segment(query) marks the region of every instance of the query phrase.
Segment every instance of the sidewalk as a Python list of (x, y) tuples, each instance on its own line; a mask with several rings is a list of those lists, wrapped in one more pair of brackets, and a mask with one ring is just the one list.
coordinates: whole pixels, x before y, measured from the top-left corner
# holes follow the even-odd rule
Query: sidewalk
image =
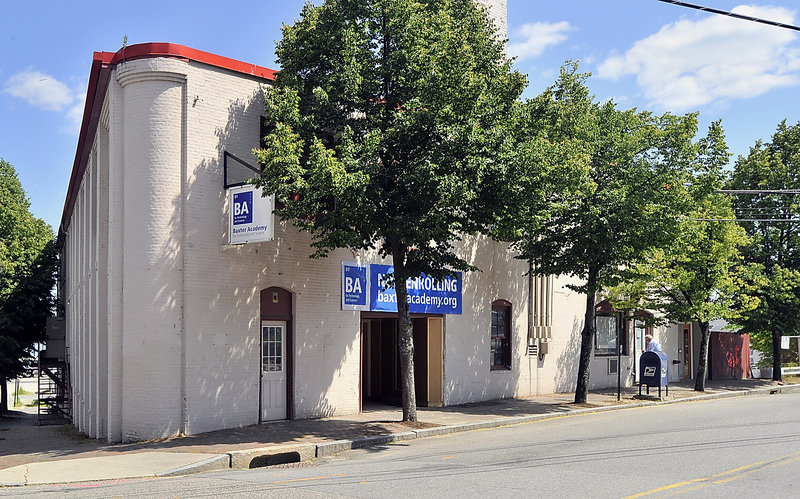
[[(418, 408), (418, 424), (403, 424), (401, 408), (382, 406), (366, 407), (362, 414), (311, 420), (283, 421), (142, 443), (109, 445), (103, 441), (84, 437), (67, 426), (36, 426), (36, 415), (15, 410), (0, 419), (0, 486), (42, 484), (160, 476), (170, 476), (222, 469), (243, 469), (310, 460), (354, 448), (381, 445), (392, 442), (586, 413), (684, 401), (767, 393), (800, 388), (800, 385), (775, 385), (769, 380), (709, 381), (703, 394), (693, 391), (693, 384), (679, 383), (669, 386), (669, 396), (662, 392), (662, 400), (637, 400), (638, 388), (624, 388), (619, 402), (615, 388), (589, 392), (587, 404), (573, 405), (574, 394), (558, 394), (522, 399), (507, 399), (443, 408)], [(657, 396), (657, 389), (650, 389), (650, 395)]]

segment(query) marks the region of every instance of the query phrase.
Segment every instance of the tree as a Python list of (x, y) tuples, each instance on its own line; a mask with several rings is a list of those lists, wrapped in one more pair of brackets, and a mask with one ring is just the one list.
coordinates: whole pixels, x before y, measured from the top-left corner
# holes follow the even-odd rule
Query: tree
[[(595, 316), (596, 295), (601, 289), (618, 284), (624, 277), (628, 268), (641, 259), (647, 250), (666, 245), (674, 236), (679, 217), (686, 209), (686, 198), (683, 187), (691, 164), (696, 158), (696, 146), (691, 142), (697, 130), (696, 114), (679, 117), (669, 114), (659, 116), (634, 110), (618, 110), (613, 102), (596, 103), (584, 85), (588, 75), (577, 73), (577, 64), (567, 64), (558, 81), (539, 98), (550, 109), (544, 121), (528, 129), (531, 136), (572, 149), (578, 187), (570, 190), (566, 198), (551, 199), (553, 208), (546, 221), (510, 213), (505, 219), (512, 228), (519, 221), (514, 230), (506, 230), (521, 258), (532, 262), (535, 274), (570, 275), (585, 281), (571, 288), (587, 295), (578, 369), (575, 403), (584, 403), (587, 397), (590, 361), (596, 335)], [(587, 179), (580, 181), (581, 156), (584, 157)], [(515, 189), (524, 197), (525, 185)], [(540, 199), (540, 192), (534, 192), (533, 198)], [(514, 211), (522, 204), (511, 203)]]
[(763, 191), (800, 190), (800, 123), (789, 127), (785, 120), (779, 124), (771, 142), (765, 143), (760, 140), (751, 148), (748, 155), (737, 158), (730, 184), (730, 189), (762, 191), (761, 193), (739, 194), (735, 196), (734, 207), (742, 225), (753, 240), (745, 255), (747, 261), (761, 266), (766, 280), (754, 284), (758, 289), (756, 293), (763, 305), (743, 316), (740, 322), (742, 331), (752, 333), (755, 345), (771, 343), (771, 357), (773, 361), (773, 380), (781, 381), (781, 335), (800, 334), (800, 307), (796, 307), (800, 286), (800, 204), (800, 195)]
[(486, 190), (503, 201), (504, 208), (498, 213), (499, 217), (493, 228), (493, 234), (497, 239), (511, 241), (519, 248), (523, 241), (529, 241), (531, 230), (543, 230), (546, 225), (576, 204), (594, 188), (590, 173), (591, 151), (588, 145), (596, 129), (596, 123), (590, 119), (593, 104), (588, 89), (583, 84), (586, 75), (577, 74), (578, 64), (569, 60), (562, 69), (559, 82), (535, 98), (520, 102), (514, 107), (511, 148), (503, 157), (501, 176), (491, 178), (492, 188)]
[(780, 336), (791, 336), (800, 334), (800, 271), (783, 268), (779, 265), (774, 266), (769, 275), (764, 274), (762, 265), (756, 265), (761, 271), (752, 277), (748, 284), (754, 288), (753, 294), (760, 300), (758, 307), (745, 313), (741, 323), (744, 330), (750, 333), (752, 347), (764, 353), (764, 360), (773, 364), (773, 380), (782, 381), (780, 369), (783, 362)]
[[(695, 391), (704, 391), (707, 377), (708, 356), (710, 337), (709, 322), (717, 319), (732, 320), (737, 316), (736, 305), (740, 304), (739, 311), (752, 308), (757, 302), (743, 292), (743, 269), (740, 248), (746, 246), (748, 240), (743, 230), (733, 220), (733, 212), (728, 199), (721, 195), (712, 195), (700, 201), (683, 222), (672, 245), (649, 252), (647, 260), (634, 268), (638, 274), (636, 279), (645, 282), (644, 297), (640, 306), (661, 311), (665, 319), (674, 322), (697, 322), (700, 328), (701, 338), (697, 371), (695, 379)], [(616, 293), (625, 292), (618, 288)]]
[(742, 265), (741, 249), (748, 245), (748, 238), (735, 221), (729, 197), (716, 193), (725, 180), (724, 167), (727, 163), (729, 155), (720, 123), (715, 121), (709, 128), (708, 135), (698, 143), (698, 159), (693, 166), (693, 174), (689, 190), (693, 205), (687, 216), (681, 217), (679, 228), (668, 245), (648, 251), (644, 260), (633, 267), (631, 280), (617, 287), (611, 294), (628, 297), (629, 303), (622, 306), (631, 307), (630, 301), (637, 302), (636, 306), (661, 311), (664, 319), (674, 322), (697, 322), (702, 332), (695, 386), (695, 390), (704, 392), (707, 374), (710, 333), (709, 322), (716, 319), (733, 320), (738, 313), (753, 308), (758, 301), (745, 292), (744, 280), (746, 274), (755, 275), (752, 268), (745, 269)]
[(0, 414), (6, 411), (8, 398), (6, 382), (22, 373), (32, 360), (34, 343), (44, 340), (45, 319), (49, 314), (52, 304), (51, 291), (53, 287), (56, 257), (52, 232), (49, 226), (29, 212), (30, 205), (13, 166), (0, 158), (0, 390)]
[[(254, 151), (264, 171), (256, 183), (268, 194), (276, 194), (279, 217), (312, 234), (313, 257), (325, 257), (333, 248), (376, 249), (381, 257), (393, 259), (393, 285), (423, 273), (439, 278), (475, 268), (455, 252), (454, 245), (463, 235), (484, 231), (494, 218), (494, 201), (483, 189), (508, 145), (509, 115), (526, 82), (521, 74), (512, 70), (485, 10), (469, 0), (329, 0), (317, 7), (307, 2), (295, 24), (285, 27), (276, 51), (282, 69), (266, 95), (268, 129), (263, 149)], [(413, 368), (413, 335), (405, 285), (396, 285), (400, 329), (399, 342), (404, 420), (416, 420)]]

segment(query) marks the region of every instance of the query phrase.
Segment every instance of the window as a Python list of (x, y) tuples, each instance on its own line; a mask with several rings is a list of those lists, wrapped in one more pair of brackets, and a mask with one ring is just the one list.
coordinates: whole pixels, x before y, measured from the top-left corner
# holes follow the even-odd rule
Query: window
[(511, 303), (505, 300), (498, 300), (492, 303), (491, 320), (490, 345), (490, 359), (491, 369), (511, 369)]
[(283, 372), (283, 367), (282, 363), (283, 359), (283, 326), (275, 325), (262, 325), (262, 372)]
[[(619, 329), (618, 324), (617, 313), (610, 315), (596, 315), (596, 322), (595, 349), (595, 355), (617, 355), (617, 342)], [(622, 338), (622, 344), (625, 344), (624, 338)]]

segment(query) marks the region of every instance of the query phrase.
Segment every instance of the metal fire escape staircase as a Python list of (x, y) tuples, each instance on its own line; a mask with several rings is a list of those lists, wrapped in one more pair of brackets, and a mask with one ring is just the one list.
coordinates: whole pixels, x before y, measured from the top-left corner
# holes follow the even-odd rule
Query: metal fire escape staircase
[(69, 363), (69, 348), (65, 346), (65, 322), (63, 318), (47, 318), (47, 330), (46, 349), (39, 352), (38, 371), (38, 424), (54, 423), (59, 424), (65, 421), (71, 421), (72, 400)]
[(40, 357), (38, 367), (38, 392), (39, 396), (38, 415), (38, 421), (40, 425), (57, 416), (66, 420), (71, 420), (71, 400), (69, 376), (68, 353), (65, 359)]

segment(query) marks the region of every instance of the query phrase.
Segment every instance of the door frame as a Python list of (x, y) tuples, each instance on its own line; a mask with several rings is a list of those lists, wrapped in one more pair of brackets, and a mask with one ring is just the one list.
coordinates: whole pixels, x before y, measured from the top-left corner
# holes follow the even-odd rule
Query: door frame
[[(425, 343), (426, 382), (425, 393), (428, 406), (442, 407), (444, 398), (444, 359), (445, 339), (444, 328), (445, 316), (437, 314), (411, 314), (412, 320), (424, 319), (426, 328)], [(367, 338), (371, 330), (371, 321), (377, 319), (392, 319), (397, 321), (397, 313), (367, 312), (361, 312), (359, 319), (359, 343), (361, 350), (359, 354), (359, 379), (358, 383), (359, 407), (359, 412), (363, 412), (363, 405), (367, 375), (376, 366), (364, 364), (364, 358), (365, 350), (374, 347)], [(391, 341), (392, 348), (396, 348), (396, 341)], [(398, 361), (396, 353), (392, 357), (394, 362)], [(382, 343), (381, 348), (387, 348)], [(418, 347), (415, 343), (415, 353)], [(397, 369), (396, 364), (392, 369)]]
[(444, 342), (445, 338), (444, 333), (444, 317), (427, 317), (427, 354), (428, 368), (427, 391), (428, 407), (444, 407)]
[[(288, 391), (285, 387), (288, 385), (287, 352), (288, 327), (286, 321), (278, 320), (262, 320), (260, 326), (261, 333), (260, 338), (261, 364), (260, 362), (261, 371), (260, 375), (259, 392), (260, 421), (271, 421), (275, 420), (288, 419)], [(264, 351), (264, 327), (275, 327), (277, 326), (281, 328), (281, 339), (280, 341), (282, 350), (281, 355), (281, 372), (283, 376), (284, 389), (287, 393), (284, 393), (284, 418), (274, 419), (264, 419), (263, 390), (264, 373), (263, 369)]]
[[(645, 348), (645, 335), (652, 334), (652, 330), (643, 319), (635, 317), (633, 321), (633, 331), (634, 353), (633, 358), (634, 362), (633, 377), (636, 384), (640, 383), (639, 372), (641, 360), (641, 356)], [(639, 333), (641, 330), (641, 337), (639, 337)]]
[(262, 350), (263, 346), (262, 335), (262, 321), (276, 321), (285, 323), (285, 331), (284, 350), (285, 354), (284, 365), (286, 380), (286, 420), (294, 420), (294, 404), (293, 393), (295, 372), (294, 371), (294, 323), (293, 319), (294, 303), (294, 297), (291, 291), (282, 287), (271, 286), (260, 291), (260, 319), (258, 323), (258, 334), (259, 348), (257, 349), (259, 357), (257, 365), (258, 381), (258, 422), (262, 423), (263, 404), (262, 397)]

